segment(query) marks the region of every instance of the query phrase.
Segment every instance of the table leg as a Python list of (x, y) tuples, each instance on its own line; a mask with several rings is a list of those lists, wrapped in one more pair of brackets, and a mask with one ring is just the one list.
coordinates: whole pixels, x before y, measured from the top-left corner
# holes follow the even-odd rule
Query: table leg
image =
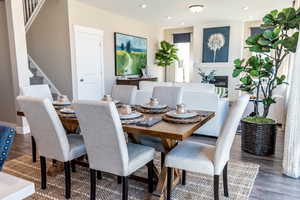
[[(167, 168), (168, 167), (164, 166), (163, 167), (160, 174), (159, 181), (156, 188), (155, 193), (154, 191), (152, 199), (158, 199), (163, 200), (165, 199), (165, 195), (167, 180)], [(165, 154), (166, 154), (172, 150), (176, 145), (176, 141), (171, 140), (167, 139), (161, 139), (162, 141), (162, 143), (165, 149)], [(179, 183), (180, 179), (180, 175), (179, 170), (176, 169), (172, 171), (174, 171), (173, 186), (175, 186)]]

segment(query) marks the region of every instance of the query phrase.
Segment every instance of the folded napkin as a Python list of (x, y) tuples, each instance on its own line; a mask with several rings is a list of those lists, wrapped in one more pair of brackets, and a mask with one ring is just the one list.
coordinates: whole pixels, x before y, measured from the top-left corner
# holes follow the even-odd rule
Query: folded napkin
[(144, 120), (142, 120), (136, 123), (137, 126), (151, 127), (158, 123), (162, 120), (162, 117), (157, 117), (153, 118), (147, 118)]

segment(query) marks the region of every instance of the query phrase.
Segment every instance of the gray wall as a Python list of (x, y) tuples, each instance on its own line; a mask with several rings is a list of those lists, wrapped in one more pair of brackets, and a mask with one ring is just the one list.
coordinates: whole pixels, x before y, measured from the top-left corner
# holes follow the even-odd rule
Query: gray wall
[(49, 78), (62, 93), (72, 97), (72, 90), (70, 48), (69, 42), (68, 17), (68, 0), (48, 0), (40, 12), (27, 34), (27, 39), (28, 51), (29, 53), (39, 66)]
[(8, 36), (6, 20), (5, 3), (1, 1), (0, 2), (0, 95), (1, 93), (0, 102), (0, 121), (3, 122), (12, 123), (16, 123), (15, 105), (14, 96), (14, 92), (12, 80), (12, 74), (11, 69)]

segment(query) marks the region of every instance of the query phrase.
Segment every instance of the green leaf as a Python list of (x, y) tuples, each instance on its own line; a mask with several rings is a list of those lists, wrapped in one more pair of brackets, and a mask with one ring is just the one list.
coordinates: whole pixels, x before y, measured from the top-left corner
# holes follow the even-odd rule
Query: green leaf
[[(257, 43), (262, 46), (266, 46), (270, 44), (271, 42), (263, 38), (260, 38)], [(271, 38), (270, 40), (272, 40)]]
[(238, 77), (243, 70), (244, 69), (234, 69), (232, 76), (235, 78)]
[(264, 38), (269, 40), (273, 40), (274, 36), (273, 31), (269, 30), (265, 30), (267, 31), (264, 31), (263, 36)]
[(289, 51), (295, 53), (297, 49), (298, 40), (299, 36), (299, 32), (294, 33), (291, 37), (289, 37), (282, 41), (282, 45)]
[(274, 99), (270, 97), (263, 99), (263, 104), (266, 105), (270, 105), (276, 103), (275, 99)]

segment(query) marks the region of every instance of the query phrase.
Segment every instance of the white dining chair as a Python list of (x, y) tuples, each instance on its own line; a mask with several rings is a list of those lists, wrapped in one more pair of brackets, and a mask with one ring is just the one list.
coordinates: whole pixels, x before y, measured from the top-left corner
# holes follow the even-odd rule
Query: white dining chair
[(172, 108), (176, 108), (176, 104), (177, 105), (182, 103), (183, 95), (183, 88), (181, 87), (157, 86), (159, 87), (154, 87), (152, 96), (153, 98), (157, 98), (160, 104), (168, 105), (168, 106)]
[[(161, 86), (157, 86), (159, 87), (154, 87), (152, 95), (153, 98), (157, 98), (160, 104), (163, 104), (168, 106), (172, 108), (175, 108), (177, 104), (181, 104), (182, 103), (183, 95), (183, 88), (181, 87)], [(140, 135), (142, 136), (137, 137), (141, 144), (155, 148), (156, 151), (161, 152), (161, 165), (163, 165), (165, 157), (165, 151), (164, 147), (160, 138), (150, 136), (146, 136)]]
[[(53, 99), (49, 86), (47, 84), (43, 84), (41, 85), (32, 85), (20, 88), (20, 94), (21, 96), (25, 96), (41, 98), (46, 98), (50, 100), (52, 103)], [(32, 154), (32, 161), (35, 162), (36, 162), (36, 143), (34, 138), (31, 133)]]
[(219, 177), (223, 171), (223, 176), (224, 196), (228, 197), (228, 181), (227, 172), (228, 162), (230, 158), (230, 152), (238, 126), (250, 98), (247, 94), (240, 97), (231, 108), (227, 119), (222, 128), (221, 133), (217, 141), (216, 146), (208, 145), (193, 141), (188, 141), (182, 142), (175, 147), (171, 152), (166, 155), (165, 164), (168, 168), (167, 195), (167, 200), (171, 200), (172, 178), (172, 173), (173, 168), (179, 169), (183, 170), (183, 186), (185, 183), (185, 179), (186, 171), (188, 171), (210, 175), (214, 177), (214, 199), (217, 200), (219, 199)]
[(85, 147), (82, 136), (78, 134), (67, 134), (52, 104), (49, 99), (45, 99), (33, 97), (18, 96), (17, 100), (20, 106), (25, 114), (31, 128), (33, 136), (35, 139), (39, 155), (40, 155), (41, 173), (41, 188), (46, 189), (47, 180), (46, 175), (46, 158), (53, 159), (64, 163), (65, 173), (65, 196), (68, 200), (71, 196), (71, 179), (70, 168), (71, 162), (75, 159), (85, 155), (86, 153)]
[(117, 100), (124, 104), (131, 105), (135, 105), (135, 103), (137, 92), (137, 86), (125, 85), (114, 85), (112, 88), (112, 90), (111, 95), (114, 100)]
[(153, 193), (153, 162), (155, 151), (153, 148), (137, 144), (130, 143), (126, 144), (125, 135), (123, 131), (121, 121), (116, 107), (113, 102), (89, 101), (82, 100), (74, 102), (74, 107), (76, 112), (84, 139), (87, 151), (90, 169), (91, 183), (91, 192), (90, 199), (96, 199), (96, 170), (109, 173), (122, 177), (123, 186), (122, 199), (127, 200), (128, 198), (128, 176), (145, 165), (148, 166), (149, 193)]

